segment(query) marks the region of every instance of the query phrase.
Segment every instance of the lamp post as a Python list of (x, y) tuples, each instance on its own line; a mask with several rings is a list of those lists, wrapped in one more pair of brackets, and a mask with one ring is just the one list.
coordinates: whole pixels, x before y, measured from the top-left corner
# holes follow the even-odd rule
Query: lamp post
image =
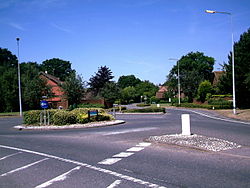
[(21, 93), (21, 84), (20, 75), (20, 71), (19, 56), (19, 42), (20, 38), (16, 38), (18, 51), (18, 81), (19, 95), (19, 103), (20, 113), (20, 117), (22, 117), (22, 108)]
[(178, 69), (178, 104), (180, 105), (181, 101), (180, 98), (181, 100), (180, 91), (180, 81), (179, 68), (179, 61), (178, 63), (179, 59), (173, 58), (169, 58), (169, 60), (173, 60), (176, 61)]
[(233, 114), (237, 115), (235, 114), (237, 114), (236, 111), (236, 99), (235, 95), (236, 97), (235, 92), (235, 75), (234, 60), (234, 46), (233, 31), (232, 15), (232, 13), (228, 12), (222, 12), (211, 10), (207, 10), (204, 12), (212, 14), (218, 13), (221, 14), (225, 14), (230, 15), (231, 27), (231, 36), (232, 42), (231, 46), (232, 50), (232, 76), (233, 92)]

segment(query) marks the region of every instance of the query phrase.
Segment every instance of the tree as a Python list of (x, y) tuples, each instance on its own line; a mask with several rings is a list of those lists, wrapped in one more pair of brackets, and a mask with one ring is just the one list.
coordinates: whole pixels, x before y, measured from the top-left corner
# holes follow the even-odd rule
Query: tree
[(146, 80), (147, 81), (143, 81), (136, 85), (135, 90), (136, 88), (137, 95), (138, 97), (143, 96), (147, 96), (147, 98), (151, 98), (153, 95), (154, 97), (159, 88), (152, 83)]
[(134, 87), (141, 82), (141, 80), (137, 78), (133, 75), (129, 75), (127, 76), (121, 76), (118, 80), (118, 86), (123, 89), (130, 86)]
[(135, 87), (131, 86), (129, 86), (127, 87), (123, 89), (122, 89), (121, 93), (121, 97), (122, 101), (123, 102), (127, 104), (131, 102), (129, 101), (134, 101), (137, 96), (137, 93)]
[[(196, 97), (197, 93), (197, 90), (200, 83), (205, 80), (211, 80), (212, 78), (212, 74), (214, 62), (214, 58), (206, 56), (203, 53), (199, 52), (193, 53), (195, 52), (191, 52), (184, 56), (178, 61), (179, 65), (179, 70), (181, 89), (188, 98), (188, 102), (192, 102), (195, 95)], [(167, 85), (171, 88), (173, 88), (176, 92), (177, 90), (178, 68), (176, 64), (171, 70), (168, 76), (167, 75), (167, 80), (166, 85)]]
[(82, 78), (74, 72), (72, 72), (65, 80), (65, 81), (62, 85), (63, 90), (65, 93), (68, 100), (69, 105), (75, 105), (80, 104), (81, 100), (84, 95), (85, 92), (84, 83), (82, 80)]
[(96, 75), (92, 76), (90, 79), (88, 84), (92, 90), (93, 91), (94, 91), (96, 95), (99, 95), (100, 94), (100, 90), (104, 87), (105, 84), (110, 82), (114, 77), (113, 75), (112, 77), (112, 73), (111, 71), (108, 67), (104, 66), (105, 67), (101, 66), (102, 67), (98, 68), (98, 73), (97, 71)]
[(0, 112), (16, 111), (19, 109), (18, 102), (18, 90), (17, 71), (17, 66), (18, 60), (17, 62), (17, 57), (14, 55), (7, 49), (0, 48), (0, 104), (1, 102), (0, 108)]
[[(235, 83), (236, 99), (236, 103), (237, 107), (244, 108), (249, 108), (250, 106), (250, 60), (249, 62), (250, 56), (250, 29), (248, 29), (248, 31), (243, 33), (240, 37), (240, 40), (234, 44), (234, 54), (235, 60), (234, 58), (235, 68)], [(226, 74), (221, 77), (219, 85), (219, 90), (220, 88), (221, 93), (227, 94), (228, 93), (232, 94), (232, 51), (228, 56), (228, 64), (224, 63), (223, 67), (226, 72)]]
[(120, 95), (120, 90), (116, 83), (114, 82), (107, 82), (101, 90), (100, 92), (101, 96), (105, 98), (106, 101), (112, 104), (116, 101), (115, 100), (119, 99)]
[(41, 70), (45, 72), (46, 71), (50, 74), (54, 76), (59, 78), (61, 81), (65, 81), (66, 77), (68, 77), (74, 70), (71, 69), (71, 63), (68, 61), (62, 60), (58, 58), (54, 58), (52, 59), (46, 60), (42, 62), (41, 66)]
[(207, 80), (206, 80), (202, 82), (201, 82), (198, 89), (198, 97), (201, 102), (205, 102), (207, 94), (210, 93), (211, 95), (212, 91), (212, 88), (213, 90), (211, 82)]
[(21, 63), (20, 65), (21, 73), (22, 93), (22, 105), (24, 110), (39, 109), (40, 107), (40, 101), (45, 92), (49, 95), (52, 95), (50, 89), (43, 80), (39, 78), (39, 70), (40, 66), (35, 62), (29, 62), (27, 63)]

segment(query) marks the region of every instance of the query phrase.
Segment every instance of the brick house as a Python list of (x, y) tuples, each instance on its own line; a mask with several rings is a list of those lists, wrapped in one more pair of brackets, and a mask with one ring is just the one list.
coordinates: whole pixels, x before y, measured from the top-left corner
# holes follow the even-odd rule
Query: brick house
[(65, 97), (64, 93), (61, 86), (63, 83), (60, 79), (56, 77), (46, 73), (47, 72), (40, 72), (39, 75), (40, 78), (46, 81), (46, 86), (47, 84), (50, 88), (51, 86), (51, 90), (54, 96), (50, 98), (46, 99), (49, 103), (51, 108), (58, 108), (62, 107), (63, 109), (67, 109), (68, 107), (68, 101)]

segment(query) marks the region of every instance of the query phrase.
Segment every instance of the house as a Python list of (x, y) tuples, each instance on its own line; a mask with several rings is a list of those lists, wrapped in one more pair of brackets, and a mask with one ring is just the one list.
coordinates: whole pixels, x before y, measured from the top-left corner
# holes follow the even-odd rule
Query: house
[(165, 98), (164, 93), (168, 91), (168, 86), (159, 86), (159, 89), (157, 93), (156, 91), (156, 98), (161, 99)]
[(51, 108), (60, 108), (67, 109), (68, 107), (68, 101), (65, 97), (65, 95), (63, 91), (61, 86), (63, 83), (60, 79), (52, 75), (48, 74), (46, 73), (48, 72), (40, 72), (39, 75), (40, 78), (44, 80), (49, 87), (50, 87), (52, 92), (54, 96), (46, 99), (49, 103)]

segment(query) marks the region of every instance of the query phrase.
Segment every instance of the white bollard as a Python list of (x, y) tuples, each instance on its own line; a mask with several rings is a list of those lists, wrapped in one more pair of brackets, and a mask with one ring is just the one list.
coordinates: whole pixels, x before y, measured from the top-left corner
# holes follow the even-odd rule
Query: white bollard
[(182, 135), (191, 135), (190, 126), (190, 115), (188, 114), (182, 114), (181, 119), (182, 117)]

